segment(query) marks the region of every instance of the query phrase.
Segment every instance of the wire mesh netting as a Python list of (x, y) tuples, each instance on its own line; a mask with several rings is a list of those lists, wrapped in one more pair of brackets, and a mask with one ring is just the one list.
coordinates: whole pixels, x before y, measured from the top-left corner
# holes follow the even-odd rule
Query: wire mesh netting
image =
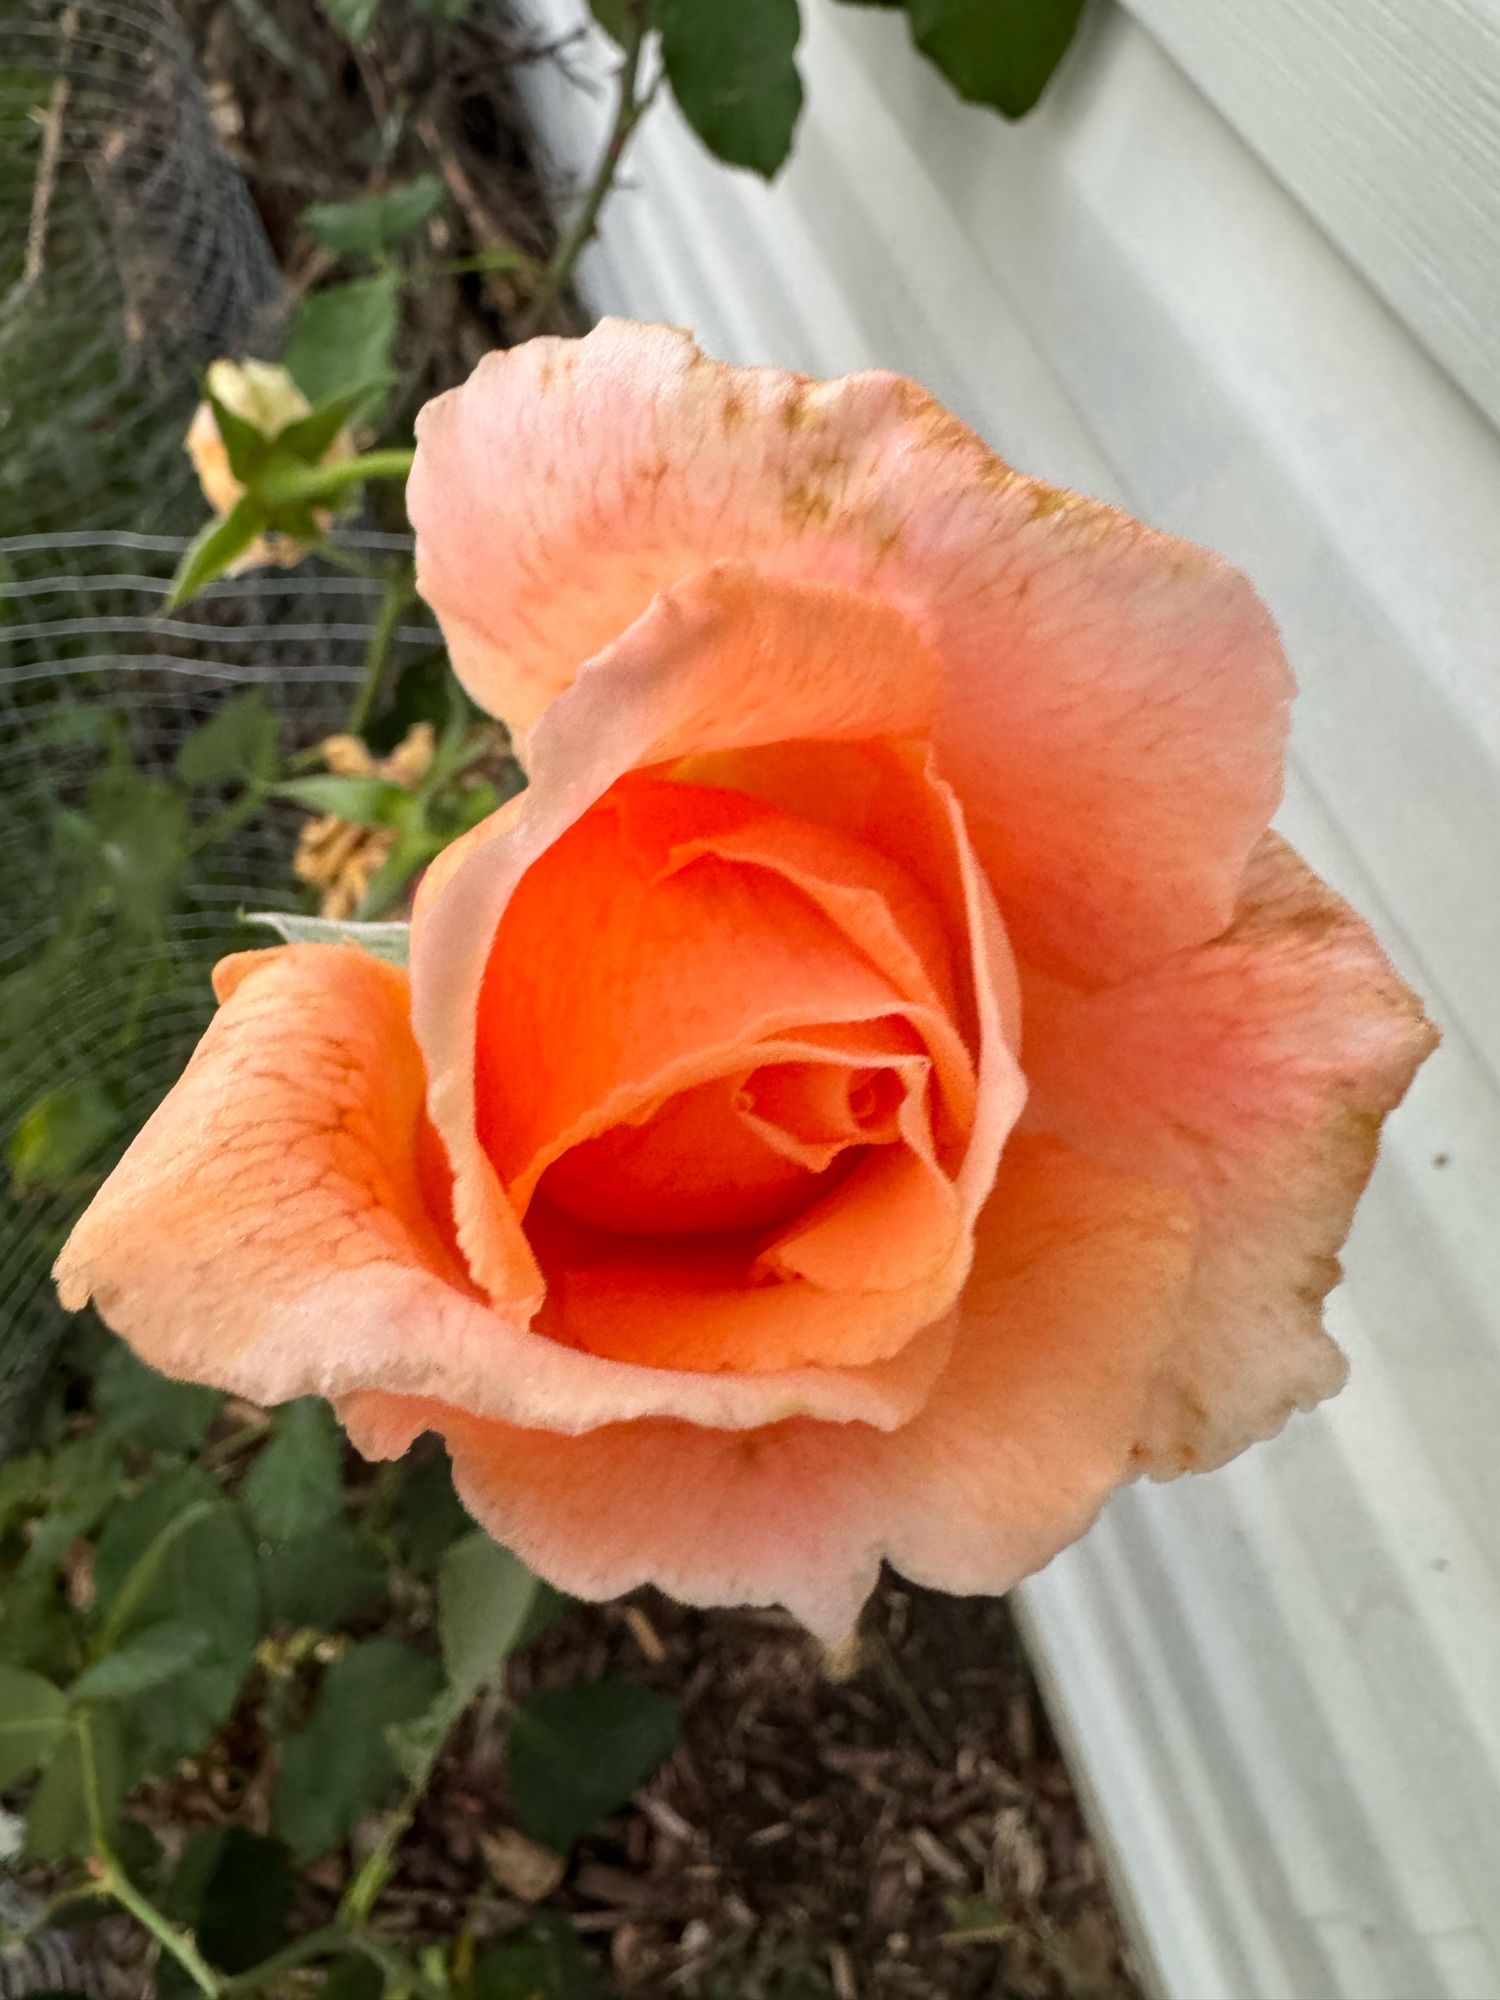
[(166, 529), (192, 525), (191, 477), (176, 448), (202, 366), (217, 353), (258, 348), (274, 337), (280, 313), (280, 282), (262, 229), (242, 182), (220, 151), (182, 27), (162, 0), (0, 0), (0, 420), (7, 446), (0, 469), (0, 534), (108, 525)]
[[(176, 762), (182, 742), (251, 686), (265, 690), (285, 747), (313, 742), (341, 720), (362, 668), (379, 582), (307, 568), (228, 581), (171, 618), (160, 610), (184, 538), (204, 513), (181, 442), (209, 358), (265, 349), (280, 316), (278, 276), (246, 190), (219, 150), (187, 45), (170, 8), (143, 0), (0, 0), (0, 511), (0, 840), (7, 860), (0, 903), (0, 1458), (18, 1441), (27, 1393), (66, 1322), (50, 1288), (49, 1266), (73, 1218), (180, 1068), (211, 1010), (208, 969), (223, 952), (265, 940), (241, 923), (244, 908), (293, 907), (290, 865), (299, 816), (285, 805), (249, 811), (229, 784), (185, 790)], [(398, 633), (397, 655), (430, 645), (431, 633), (415, 623)], [(390, 538), (354, 537), (376, 553)]]

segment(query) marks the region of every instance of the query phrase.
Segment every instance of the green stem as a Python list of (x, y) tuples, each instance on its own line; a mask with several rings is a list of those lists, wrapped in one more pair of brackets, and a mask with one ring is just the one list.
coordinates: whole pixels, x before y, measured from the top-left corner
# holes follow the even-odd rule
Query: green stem
[(381, 566), (324, 537), (311, 544), (311, 552), (334, 567), (367, 579), (379, 580), (385, 573)]
[(256, 815), (265, 803), (264, 790), (248, 784), (229, 805), (193, 830), (187, 844), (188, 855), (194, 855), (212, 847), (231, 835)]
[(449, 1992), (367, 1931), (351, 1930), (348, 1937), (349, 1946), (367, 1957), (384, 1972), (389, 1992), (410, 1992), (420, 1996), (420, 2000), (451, 2000)]
[(549, 259), (539, 285), (517, 325), (516, 342), (524, 341), (537, 332), (571, 279), (579, 257), (594, 235), (601, 209), (612, 188), (622, 158), (635, 127), (654, 96), (655, 84), (643, 94), (638, 89), (646, 26), (646, 9), (640, 0), (627, 0), (627, 24), (623, 44), (623, 58), (617, 79), (615, 111), (604, 148), (578, 214)]
[(430, 1781), (431, 1775), (458, 1715), (452, 1708), (442, 1719), (440, 1732), (426, 1750), (401, 1799), (386, 1820), (378, 1843), (365, 1859), (345, 1893), (338, 1910), (338, 1921), (358, 1928), (370, 1914), (393, 1868), (396, 1853)]
[(99, 1867), (99, 1890), (124, 1907), (212, 2000), (221, 1993), (221, 1981), (202, 1957), (191, 1937), (169, 1922), (132, 1883), (113, 1852), (106, 1829), (89, 1715), (85, 1710), (74, 1718), (80, 1746), (80, 1758), (91, 1841)]
[(415, 598), (414, 572), (404, 563), (388, 577), (368, 645), (362, 679), (350, 709), (346, 725), (347, 733), (362, 737), (368, 727), (401, 616)]
[(337, 1924), (330, 1924), (298, 1939), (250, 1969), (222, 1982), (221, 1993), (226, 1996), (243, 1994), (269, 1984), (272, 1980), (315, 1959), (336, 1956), (354, 1948), (354, 1942), (345, 1928)]
[(415, 456), (411, 449), (394, 448), (374, 451), (330, 464), (286, 466), (265, 475), (256, 488), (256, 498), (271, 508), (307, 500), (317, 502), (328, 499), (345, 489), (372, 479), (406, 479)]
[(154, 1581), (166, 1555), (183, 1534), (208, 1515), (215, 1503), (209, 1498), (192, 1502), (166, 1523), (128, 1572), (99, 1634), (93, 1653), (94, 1658), (101, 1658), (114, 1648), (145, 1591)]

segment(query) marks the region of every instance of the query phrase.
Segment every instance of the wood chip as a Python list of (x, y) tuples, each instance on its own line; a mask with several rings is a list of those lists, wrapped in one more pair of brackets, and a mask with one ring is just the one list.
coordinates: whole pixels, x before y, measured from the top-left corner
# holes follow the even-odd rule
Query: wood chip
[(661, 1665), (667, 1658), (666, 1649), (644, 1610), (635, 1604), (624, 1607), (624, 1620), (645, 1657), (654, 1665)]
[(924, 1826), (916, 1826), (911, 1830), (910, 1839), (913, 1847), (932, 1871), (956, 1887), (968, 1887), (971, 1875), (963, 1863)]
[(566, 1873), (567, 1865), (565, 1858), (529, 1839), (517, 1829), (503, 1828), (493, 1832), (481, 1830), (476, 1838), (487, 1869), (496, 1884), (524, 1902), (537, 1902), (551, 1895), (560, 1885)]
[(829, 1969), (836, 2000), (859, 2000), (858, 1986), (853, 1963), (846, 1948), (835, 1943), (828, 1948)]

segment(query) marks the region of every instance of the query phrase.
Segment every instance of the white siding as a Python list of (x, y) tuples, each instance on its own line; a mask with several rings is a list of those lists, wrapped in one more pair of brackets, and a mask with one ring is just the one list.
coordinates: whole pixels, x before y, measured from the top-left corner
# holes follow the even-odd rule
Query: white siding
[[(918, 376), (1018, 463), (1222, 549), (1252, 572), (1278, 615), (1302, 681), (1284, 829), (1366, 911), (1448, 1035), (1393, 1127), (1331, 1314), (1355, 1367), (1346, 1395), (1218, 1476), (1120, 1495), (1093, 1534), (1020, 1594), (1035, 1650), (1162, 1988), (1186, 2000), (1500, 2000), (1500, 1229), (1500, 438), (1458, 385), (1500, 407), (1500, 271), (1495, 238), (1500, 82), (1491, 0), (1239, 7), (1228, 0), (1138, 0), (1161, 41), (1122, 13), (1095, 14), (1044, 110), (1018, 129), (963, 106), (912, 54), (895, 17), (805, 0), (808, 111), (793, 162), (771, 189), (711, 164), (668, 104), (652, 112), (585, 274), (596, 307), (690, 324), (712, 351), (831, 373), (881, 363)], [(534, 103), (564, 162), (590, 158), (602, 105), (539, 69)], [(552, 27), (577, 19), (576, 0), (533, 0)]]

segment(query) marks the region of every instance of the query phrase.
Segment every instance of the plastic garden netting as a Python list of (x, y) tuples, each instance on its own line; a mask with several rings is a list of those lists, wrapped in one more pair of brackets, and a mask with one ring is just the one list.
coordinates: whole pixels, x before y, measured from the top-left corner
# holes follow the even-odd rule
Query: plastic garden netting
[[(243, 909), (294, 905), (289, 866), (299, 815), (288, 806), (252, 810), (202, 755), (187, 775), (176, 762), (183, 742), (253, 685), (264, 689), (286, 745), (311, 743), (341, 719), (364, 652), (378, 583), (304, 568), (228, 581), (169, 619), (159, 611), (179, 550), (204, 513), (181, 443), (205, 364), (216, 355), (267, 350), (282, 318), (277, 272), (244, 185), (217, 145), (204, 92), (171, 9), (143, 0), (0, 0), (0, 784), (0, 1459), (20, 1441), (27, 1397), (66, 1323), (50, 1289), (49, 1266), (74, 1216), (180, 1068), (212, 1009), (207, 972), (221, 953), (265, 939), (240, 922)], [(406, 649), (428, 642), (415, 626), (398, 636)]]

